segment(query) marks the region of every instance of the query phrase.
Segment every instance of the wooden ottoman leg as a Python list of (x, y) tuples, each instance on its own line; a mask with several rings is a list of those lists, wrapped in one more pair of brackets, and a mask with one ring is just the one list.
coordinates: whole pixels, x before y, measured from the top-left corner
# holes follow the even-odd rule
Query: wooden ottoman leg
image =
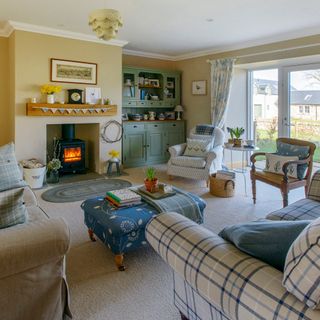
[(88, 228), (88, 232), (90, 240), (94, 242), (96, 241), (96, 238), (95, 238), (93, 230), (90, 228)]
[(117, 267), (119, 271), (125, 271), (126, 268), (125, 267), (123, 263), (124, 257), (124, 255), (122, 254), (117, 254), (119, 255), (115, 255), (115, 262)]

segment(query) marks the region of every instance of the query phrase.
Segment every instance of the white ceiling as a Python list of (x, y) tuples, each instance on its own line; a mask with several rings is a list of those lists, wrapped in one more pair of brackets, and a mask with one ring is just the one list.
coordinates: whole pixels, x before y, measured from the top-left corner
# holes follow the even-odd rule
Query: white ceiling
[[(119, 10), (123, 16), (124, 24), (118, 35), (118, 39), (128, 41), (125, 49), (174, 56), (180, 56), (196, 52), (217, 51), (244, 47), (316, 34), (320, 34), (320, 0), (270, 0), (266, 1), (248, 0), (109, 0), (0, 0), (0, 22), (10, 20), (89, 35), (93, 34), (87, 22), (89, 13), (93, 10), (99, 8), (113, 8)], [(213, 19), (212, 23), (206, 20)]]

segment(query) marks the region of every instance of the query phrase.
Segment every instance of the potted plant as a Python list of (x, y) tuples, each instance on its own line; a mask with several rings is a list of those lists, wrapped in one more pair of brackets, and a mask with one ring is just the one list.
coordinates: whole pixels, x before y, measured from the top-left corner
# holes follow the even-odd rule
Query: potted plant
[(245, 131), (243, 127), (237, 127), (232, 129), (234, 138), (234, 146), (237, 147), (241, 147), (242, 143), (242, 139), (240, 138), (244, 133)]
[(62, 168), (61, 162), (59, 159), (55, 158), (54, 158), (50, 160), (47, 165), (47, 182), (50, 183), (58, 183), (59, 181), (59, 169)]
[(51, 84), (44, 84), (46, 85), (42, 85), (40, 90), (41, 92), (42, 93), (47, 95), (47, 103), (49, 104), (53, 104), (55, 101), (54, 95), (55, 93), (59, 93), (61, 90), (61, 86), (49, 85)]
[(51, 159), (47, 164), (47, 180), (45, 180), (49, 183), (58, 183), (59, 181), (59, 169), (62, 168), (61, 162), (59, 158), (59, 156), (61, 151), (60, 149), (60, 145), (59, 141), (55, 138), (53, 140), (53, 155)]
[(154, 176), (156, 175), (156, 171), (154, 167), (148, 167), (146, 171), (146, 177), (144, 181), (145, 187), (147, 191), (151, 192), (155, 192), (157, 188), (158, 184), (158, 179)]
[(227, 127), (227, 130), (230, 135), (230, 138), (228, 140), (228, 144), (232, 144), (233, 146), (234, 142), (234, 138), (233, 129), (229, 127)]

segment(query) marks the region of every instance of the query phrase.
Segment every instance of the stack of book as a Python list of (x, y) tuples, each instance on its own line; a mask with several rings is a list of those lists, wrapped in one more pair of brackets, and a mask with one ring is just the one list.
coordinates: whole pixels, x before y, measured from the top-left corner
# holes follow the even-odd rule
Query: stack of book
[(141, 203), (141, 196), (134, 192), (129, 189), (119, 189), (121, 190), (116, 190), (108, 191), (106, 194), (106, 199), (113, 205), (119, 208), (124, 207), (136, 205)]
[(219, 179), (227, 180), (231, 180), (235, 179), (235, 172), (230, 171), (226, 170), (218, 170), (216, 173), (216, 178)]

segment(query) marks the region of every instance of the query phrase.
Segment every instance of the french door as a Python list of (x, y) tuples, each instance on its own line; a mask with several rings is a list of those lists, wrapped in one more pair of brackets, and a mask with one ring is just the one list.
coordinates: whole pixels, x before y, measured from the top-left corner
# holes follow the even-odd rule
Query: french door
[(284, 79), (284, 89), (285, 87), (283, 98), (284, 105), (283, 116), (283, 132), (284, 136), (310, 141), (314, 142), (317, 146), (314, 158), (314, 162), (320, 162), (320, 108), (320, 64), (314, 64), (310, 65), (305, 65), (283, 68)]
[(320, 64), (304, 65), (258, 70), (251, 70), (249, 73), (249, 121), (250, 137), (255, 140), (256, 145), (264, 152), (273, 152), (277, 149), (275, 142), (277, 137), (289, 137), (312, 141), (317, 145), (314, 161), (320, 162)]

